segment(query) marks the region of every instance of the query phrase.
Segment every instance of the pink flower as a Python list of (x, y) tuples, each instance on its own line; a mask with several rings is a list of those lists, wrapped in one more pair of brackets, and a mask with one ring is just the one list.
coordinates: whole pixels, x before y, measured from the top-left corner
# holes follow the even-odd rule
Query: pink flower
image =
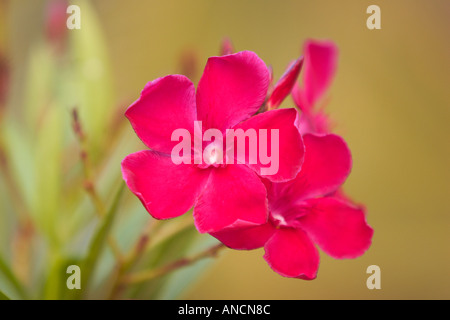
[(296, 82), (302, 68), (303, 62), (303, 57), (301, 57), (296, 60), (290, 63), (290, 64), (285, 72), (275, 85), (267, 101), (267, 106), (268, 110), (270, 110), (278, 108), (286, 97), (290, 94)]
[(338, 50), (334, 43), (326, 41), (322, 42), (310, 40), (304, 44), (304, 69), (302, 81), (303, 83), (302, 87), (295, 85), (292, 91), (292, 96), (296, 105), (302, 112), (300, 120), (300, 129), (302, 133), (325, 133), (330, 131), (330, 122), (328, 116), (320, 109), (318, 109), (318, 104), (322, 99), (324, 95), (327, 91), (331, 83), (335, 73), (337, 64)]
[[(193, 83), (186, 77), (179, 75), (171, 75), (149, 82), (142, 92), (140, 98), (127, 109), (126, 115), (139, 138), (151, 149), (128, 155), (122, 162), (123, 177), (131, 191), (138, 197), (151, 215), (158, 219), (168, 219), (182, 215), (193, 206), (195, 225), (200, 232), (215, 232), (227, 227), (239, 227), (259, 225), (266, 223), (268, 218), (267, 197), (266, 189), (260, 177), (279, 182), (293, 179), (299, 171), (303, 160), (303, 144), (301, 136), (296, 126), (298, 114), (295, 109), (274, 110), (253, 116), (264, 102), (269, 84), (269, 72), (263, 61), (253, 52), (245, 51), (219, 57), (209, 58), (196, 92)], [(255, 163), (215, 164), (174, 164), (171, 158), (171, 151), (178, 142), (171, 139), (173, 131), (180, 128), (188, 130), (191, 136), (195, 136), (194, 121), (202, 121), (202, 131), (212, 128), (217, 129), (226, 137), (227, 129), (279, 129), (279, 171), (273, 175), (265, 175), (261, 172), (264, 165), (260, 162)], [(212, 144), (203, 143), (202, 148), (207, 148)]]
[[(299, 129), (302, 134), (310, 133), (323, 134), (331, 133), (332, 122), (329, 116), (325, 112), (323, 106), (319, 110), (318, 105), (321, 101), (326, 93), (332, 81), (336, 71), (337, 66), (338, 50), (336, 46), (333, 42), (327, 41), (307, 40), (304, 45), (305, 63), (305, 70), (303, 76), (303, 88), (296, 84), (291, 93), (296, 106), (303, 112), (300, 118)], [(339, 197), (349, 203), (354, 203), (349, 196), (348, 197), (341, 188), (335, 192), (335, 197)], [(357, 205), (361, 210), (365, 211), (365, 207), (361, 205)]]
[[(284, 100), (291, 92), (294, 86), (301, 71), (303, 63), (303, 56), (290, 63), (284, 73), (272, 88), (273, 75), (273, 71), (271, 67), (269, 67), (270, 78), (269, 82), (270, 82), (268, 93), (265, 105), (264, 111), (278, 108)], [(228, 38), (224, 38), (222, 42), (220, 51), (220, 55), (225, 55), (233, 53), (234, 49), (231, 40)]]
[(265, 251), (264, 258), (273, 270), (284, 276), (310, 280), (316, 277), (319, 264), (319, 255), (315, 244), (330, 256), (340, 259), (359, 257), (370, 247), (373, 230), (367, 223), (363, 208), (355, 206), (336, 193), (338, 189), (350, 173), (352, 161), (350, 152), (344, 140), (335, 134), (318, 135), (304, 134), (305, 158), (301, 171), (294, 180), (281, 183), (266, 181), (270, 213), (268, 222), (260, 226), (241, 228), (228, 228), (212, 234), (230, 248), (244, 250), (249, 250), (264, 247)]

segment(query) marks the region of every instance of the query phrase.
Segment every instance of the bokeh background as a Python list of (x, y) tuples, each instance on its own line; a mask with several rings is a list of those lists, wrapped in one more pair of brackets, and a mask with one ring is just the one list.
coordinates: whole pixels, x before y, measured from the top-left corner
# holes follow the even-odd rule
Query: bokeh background
[[(271, 67), (277, 80), (289, 62), (300, 55), (304, 40), (310, 38), (333, 40), (339, 47), (338, 71), (330, 91), (327, 109), (336, 124), (335, 130), (347, 140), (353, 155), (353, 171), (345, 186), (347, 193), (368, 207), (368, 221), (375, 231), (372, 246), (366, 254), (356, 260), (335, 260), (322, 253), (318, 279), (310, 281), (283, 278), (271, 270), (262, 258), (263, 250), (244, 252), (227, 250), (201, 270), (197, 281), (183, 288), (177, 297), (189, 299), (450, 299), (450, 92), (450, 2), (445, 0), (355, 1), (351, 0), (287, 1), (249, 0), (243, 1), (191, 0), (187, 1), (95, 0), (89, 2), (97, 19), (96, 31), (103, 34), (105, 58), (109, 66), (107, 78), (114, 94), (109, 100), (112, 110), (124, 111), (127, 105), (136, 99), (147, 81), (172, 73), (188, 72), (194, 81), (198, 80), (207, 57), (217, 55), (223, 38), (229, 36), (236, 50), (253, 50)], [(1, 8), (0, 50), (9, 57), (13, 90), (7, 105), (22, 114), (25, 103), (20, 88), (28, 79), (23, 67), (30, 58), (36, 54), (36, 44), (44, 35), (47, 1), (3, 1)], [(119, 143), (117, 159), (143, 148), (129, 126), (124, 124), (125, 142)], [(366, 26), (366, 7), (376, 3), (381, 9), (381, 30), (368, 30)], [(381, 290), (368, 290), (366, 286), (366, 268), (373, 264), (381, 267)], [(90, 74), (102, 73), (102, 67), (93, 59), (86, 67)], [(83, 25), (83, 1), (71, 1), (81, 7), (83, 33), (89, 35), (91, 24)], [(135, 225), (149, 218), (144, 211), (139, 209)], [(127, 193), (127, 202), (138, 206), (138, 199)], [(70, 126), (70, 118), (64, 114), (61, 119), (64, 126)], [(183, 60), (195, 65), (192, 70), (185, 70)], [(282, 106), (293, 106), (291, 99), (287, 99)], [(11, 252), (2, 237), (4, 252)], [(120, 170), (117, 162), (110, 170)]]

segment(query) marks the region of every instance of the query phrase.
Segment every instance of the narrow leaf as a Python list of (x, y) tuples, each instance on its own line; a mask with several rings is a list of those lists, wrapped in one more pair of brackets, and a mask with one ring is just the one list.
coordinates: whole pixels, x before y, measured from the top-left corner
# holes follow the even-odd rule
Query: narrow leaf
[[(112, 226), (114, 219), (118, 209), (119, 201), (123, 192), (125, 184), (121, 182), (121, 185), (113, 200), (112, 204), (107, 213), (93, 237), (88, 254), (81, 268), (82, 275), (81, 278), (81, 290), (76, 292), (86, 292), (98, 261), (110, 230)], [(76, 297), (79, 298), (79, 293)]]
[(9, 281), (12, 286), (20, 297), (24, 299), (26, 299), (26, 294), (21, 284), (4, 260), (0, 257), (0, 274)]
[(1, 291), (0, 292), (0, 300), (11, 300), (10, 298)]

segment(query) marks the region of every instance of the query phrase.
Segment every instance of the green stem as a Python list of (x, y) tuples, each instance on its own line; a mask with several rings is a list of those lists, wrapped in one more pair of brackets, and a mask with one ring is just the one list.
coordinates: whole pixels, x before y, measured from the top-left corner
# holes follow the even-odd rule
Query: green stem
[[(101, 218), (105, 216), (107, 212), (106, 207), (98, 194), (97, 189), (93, 181), (92, 172), (92, 167), (88, 152), (87, 142), (86, 135), (83, 130), (78, 114), (76, 107), (72, 110), (73, 130), (79, 142), (80, 148), (80, 157), (82, 162), (84, 174), (84, 188), (93, 203), (96, 210), (97, 215)], [(115, 239), (109, 236), (108, 237), (107, 242), (111, 248), (113, 253), (118, 261), (122, 261), (123, 257), (119, 247)]]
[[(115, 217), (118, 210), (120, 200), (126, 185), (122, 182), (119, 189), (116, 194), (110, 207), (106, 215), (102, 221), (102, 223), (97, 230), (92, 239), (91, 245), (87, 256), (81, 268), (83, 275), (81, 278), (81, 288), (78, 292), (82, 291), (87, 292), (88, 286), (95, 269), (97, 262), (101, 255), (102, 250), (107, 239)], [(77, 297), (78, 299), (80, 294), (78, 294)]]
[(143, 233), (140, 235), (129, 254), (124, 260), (118, 263), (117, 270), (114, 281), (109, 298), (110, 300), (114, 300), (118, 299), (125, 289), (126, 286), (122, 283), (123, 278), (126, 276), (127, 272), (133, 268), (142, 256), (143, 253), (150, 242), (150, 236), (153, 232), (158, 230), (161, 225), (160, 221), (156, 220), (151, 222), (145, 229)]
[(126, 284), (141, 283), (139, 282), (147, 281), (163, 276), (169, 273), (179, 269), (193, 264), (200, 260), (217, 256), (218, 251), (226, 247), (222, 244), (218, 244), (205, 250), (197, 254), (192, 257), (184, 258), (177, 260), (167, 265), (154, 269), (139, 272), (128, 276), (124, 278), (123, 283)]

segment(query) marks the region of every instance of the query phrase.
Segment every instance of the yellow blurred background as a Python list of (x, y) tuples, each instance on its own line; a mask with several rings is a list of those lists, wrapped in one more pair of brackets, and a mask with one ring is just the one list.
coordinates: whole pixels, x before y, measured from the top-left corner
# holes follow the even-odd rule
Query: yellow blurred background
[[(95, 0), (94, 4), (106, 41), (112, 67), (113, 83), (118, 100), (126, 105), (136, 99), (147, 81), (167, 74), (180, 72), (180, 57), (183, 53), (197, 56), (197, 74), (193, 80), (197, 82), (207, 57), (217, 55), (222, 38), (229, 37), (237, 50), (252, 50), (274, 69), (275, 80), (280, 76), (289, 62), (300, 55), (303, 42), (306, 38), (330, 39), (339, 46), (339, 62), (337, 74), (329, 94), (330, 102), (327, 109), (336, 123), (336, 131), (347, 140), (353, 155), (353, 171), (345, 186), (347, 193), (368, 207), (368, 221), (375, 231), (372, 246), (366, 254), (356, 260), (335, 260), (321, 253), (321, 263), (317, 280), (309, 281), (283, 278), (271, 270), (262, 258), (263, 250), (245, 252), (226, 250), (182, 297), (188, 299), (450, 299), (450, 2), (445, 0), (341, 1), (196, 0), (183, 1)], [(14, 65), (25, 59), (29, 45), (38, 34), (34, 24), (42, 22), (44, 1), (13, 1), (7, 37), (1, 48), (14, 53)], [(373, 264), (381, 267), (381, 290), (369, 290), (366, 286), (366, 268)], [(381, 9), (381, 30), (367, 30), (367, 6), (377, 4)], [(290, 98), (282, 106), (293, 106)], [(129, 126), (130, 139), (135, 142), (132, 131)]]

